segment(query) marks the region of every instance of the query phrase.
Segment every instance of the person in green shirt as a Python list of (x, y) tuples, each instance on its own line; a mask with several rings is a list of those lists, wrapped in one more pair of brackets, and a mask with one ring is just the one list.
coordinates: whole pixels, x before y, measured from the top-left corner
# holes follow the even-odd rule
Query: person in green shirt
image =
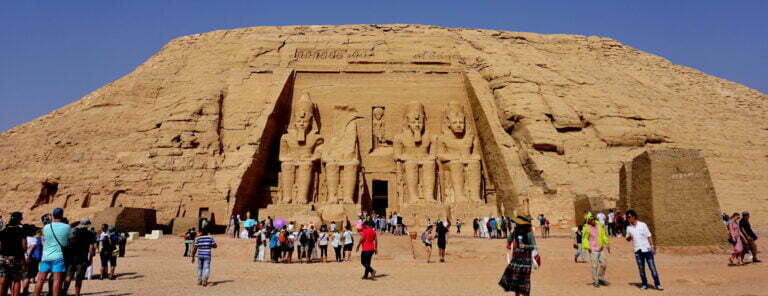
[(604, 279), (607, 264), (607, 254), (610, 254), (610, 249), (609, 240), (604, 225), (597, 221), (597, 220), (593, 215), (589, 214), (585, 217), (588, 222), (582, 228), (583, 233), (582, 237), (581, 248), (588, 251), (590, 255), (591, 267), (593, 283), (594, 287), (606, 286), (610, 284)]

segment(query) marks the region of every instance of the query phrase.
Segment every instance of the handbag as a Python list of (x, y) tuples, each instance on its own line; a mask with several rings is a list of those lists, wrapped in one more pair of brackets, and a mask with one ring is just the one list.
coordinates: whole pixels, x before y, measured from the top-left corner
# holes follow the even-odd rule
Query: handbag
[(532, 260), (532, 268), (535, 269), (539, 269), (541, 265), (541, 258), (539, 254), (538, 253), (537, 249), (534, 249), (531, 254)]
[(75, 249), (70, 246), (71, 245), (64, 246), (61, 244), (56, 235), (53, 228), (52, 223), (49, 226), (55, 240), (61, 249), (63, 255), (63, 259), (66, 265), (68, 265), (72, 263), (71, 261), (75, 255)]

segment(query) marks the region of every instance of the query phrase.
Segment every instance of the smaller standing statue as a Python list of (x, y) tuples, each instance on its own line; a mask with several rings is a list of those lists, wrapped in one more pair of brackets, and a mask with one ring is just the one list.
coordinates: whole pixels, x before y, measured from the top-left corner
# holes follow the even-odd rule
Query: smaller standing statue
[(406, 105), (405, 119), (407, 124), (402, 133), (394, 137), (394, 157), (398, 166), (397, 173), (398, 171), (399, 184), (404, 185), (404, 190), (401, 185), (400, 194), (403, 203), (435, 202), (435, 177), (436, 173), (435, 166), (435, 158), (432, 154), (431, 146), (432, 142), (430, 138), (425, 135), (425, 124), (426, 116), (423, 104), (416, 102), (411, 102)]
[(445, 114), (442, 133), (435, 141), (437, 156), (443, 170), (447, 169), (448, 176), (443, 178), (446, 192), (445, 201), (449, 203), (460, 202), (478, 202), (482, 201), (480, 193), (481, 185), (481, 158), (479, 154), (479, 142), (476, 136), (468, 131), (463, 105), (455, 101), (451, 101), (447, 107)]
[(372, 123), (373, 145), (373, 150), (375, 150), (384, 147), (390, 146), (389, 140), (387, 142), (386, 136), (384, 116), (385, 114), (385, 108), (382, 106), (375, 106), (372, 110)]
[(358, 170), (360, 163), (358, 134), (357, 127), (357, 120), (361, 118), (354, 108), (344, 105), (338, 105), (334, 107), (334, 117), (336, 121), (334, 128), (334, 136), (332, 136), (328, 144), (323, 146), (323, 162), (325, 166), (327, 193), (327, 202), (333, 204), (350, 204), (354, 203), (354, 195), (357, 184)]
[(310, 99), (309, 94), (305, 93), (296, 105), (291, 119), (289, 129), (281, 138), (279, 160), (281, 164), (281, 203), (288, 204), (292, 203), (305, 204), (311, 200), (311, 185), (317, 170), (315, 165), (319, 157), (317, 151), (323, 140), (319, 133), (319, 125), (317, 121), (317, 109)]

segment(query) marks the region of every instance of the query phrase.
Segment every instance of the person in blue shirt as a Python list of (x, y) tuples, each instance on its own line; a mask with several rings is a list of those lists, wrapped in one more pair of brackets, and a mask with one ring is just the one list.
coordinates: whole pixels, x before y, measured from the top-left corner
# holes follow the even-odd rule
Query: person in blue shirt
[(192, 252), (192, 263), (194, 263), (197, 256), (198, 262), (198, 270), (197, 283), (205, 288), (208, 284), (208, 280), (210, 275), (210, 267), (212, 254), (211, 253), (212, 248), (217, 248), (217, 244), (206, 228), (201, 229), (202, 235), (196, 238)]
[(49, 273), (53, 273), (53, 296), (60, 296), (65, 273), (67, 269), (64, 259), (62, 248), (69, 245), (69, 241), (72, 235), (70, 226), (62, 221), (64, 217), (64, 212), (62, 208), (57, 208), (52, 211), (53, 221), (43, 227), (43, 254), (42, 259), (39, 265), (39, 270), (34, 295), (38, 296), (41, 295), (43, 285), (47, 280)]

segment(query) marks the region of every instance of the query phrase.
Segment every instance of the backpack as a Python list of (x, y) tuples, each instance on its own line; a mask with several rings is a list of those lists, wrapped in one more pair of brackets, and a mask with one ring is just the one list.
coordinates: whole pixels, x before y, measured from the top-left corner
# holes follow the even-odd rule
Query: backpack
[(307, 231), (306, 230), (302, 230), (299, 235), (299, 240), (300, 244), (305, 245), (308, 243)]
[(428, 237), (427, 232), (423, 232), (421, 236), (421, 238), (422, 242), (427, 243)]
[(286, 236), (282, 231), (279, 235), (279, 241), (281, 244), (286, 242)]
[(43, 248), (42, 241), (41, 237), (36, 237), (36, 240), (35, 245), (31, 252), (30, 257), (39, 262), (42, 258), (42, 254)]

